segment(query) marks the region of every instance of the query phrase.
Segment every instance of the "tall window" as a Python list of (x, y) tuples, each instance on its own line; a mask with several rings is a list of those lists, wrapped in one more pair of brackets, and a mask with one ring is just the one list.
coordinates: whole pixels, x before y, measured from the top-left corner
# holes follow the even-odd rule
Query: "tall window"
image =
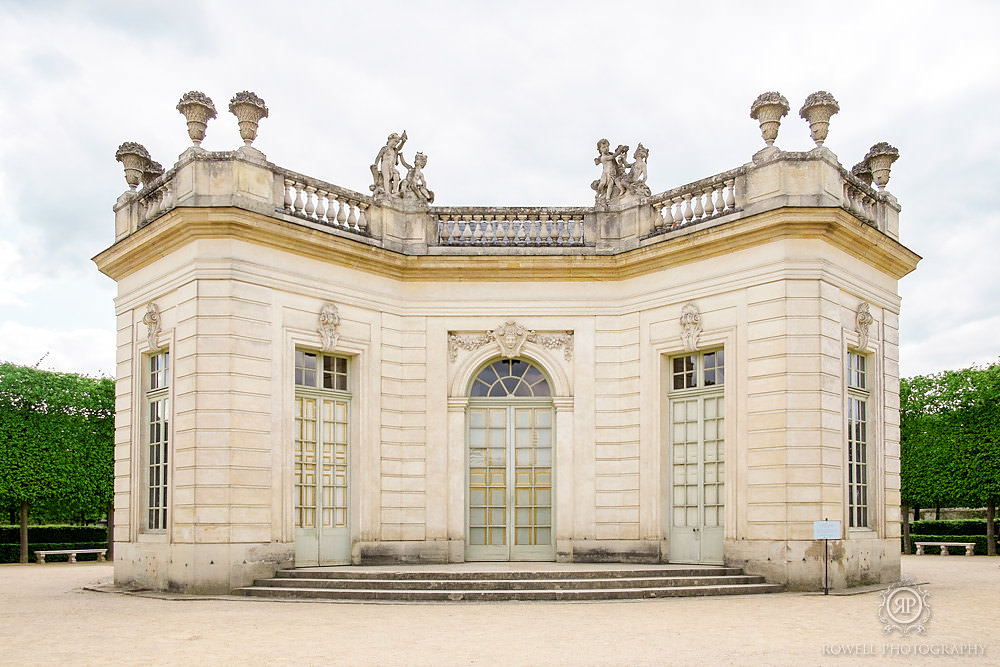
[(671, 448), (673, 525), (677, 527), (721, 527), (724, 523), (724, 479), (725, 399), (724, 394), (725, 362), (723, 349), (674, 357), (670, 361), (670, 438)]
[(348, 467), (349, 366), (347, 357), (295, 350), (295, 480), (296, 488), (295, 521), (296, 527), (309, 530), (346, 528), (348, 517)]
[(868, 405), (867, 360), (865, 356), (857, 352), (847, 352), (847, 376), (848, 395), (847, 418), (847, 433), (848, 497), (849, 527), (869, 527), (868, 476), (868, 450), (869, 416)]
[(165, 531), (167, 526), (168, 498), (167, 494), (168, 476), (169, 428), (169, 351), (152, 353), (148, 358), (148, 366), (146, 400), (148, 423), (148, 432), (146, 464), (148, 497), (147, 502), (147, 529), (151, 531)]

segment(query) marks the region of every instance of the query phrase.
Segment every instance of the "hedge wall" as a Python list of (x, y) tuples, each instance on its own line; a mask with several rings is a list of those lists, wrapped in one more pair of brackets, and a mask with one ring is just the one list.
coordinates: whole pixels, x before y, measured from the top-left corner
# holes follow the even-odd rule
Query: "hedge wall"
[[(962, 519), (960, 520), (927, 520), (911, 521), (910, 526), (911, 534), (961, 535), (986, 535), (986, 519)], [(995, 534), (1000, 536), (1000, 521), (995, 521)], [(939, 540), (943, 541), (957, 541), (955, 540)]]
[[(51, 550), (81, 548), (108, 548), (107, 531), (104, 526), (28, 526), (29, 562), (36, 562), (35, 550)], [(19, 528), (15, 526), (0, 526), (0, 563), (17, 563), (20, 557)], [(46, 562), (68, 561), (68, 555), (46, 556)], [(77, 560), (96, 559), (96, 555), (80, 555)]]

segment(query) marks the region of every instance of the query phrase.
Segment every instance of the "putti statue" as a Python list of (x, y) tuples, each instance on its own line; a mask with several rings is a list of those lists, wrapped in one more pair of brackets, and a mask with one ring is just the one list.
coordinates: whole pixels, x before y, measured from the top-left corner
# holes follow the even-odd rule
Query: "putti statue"
[(628, 193), (640, 196), (650, 196), (650, 191), (646, 183), (648, 150), (640, 143), (636, 149), (633, 162), (627, 162), (629, 146), (620, 144), (613, 153), (610, 149), (610, 144), (607, 139), (602, 139), (597, 143), (598, 155), (594, 160), (595, 164), (601, 166), (602, 170), (600, 178), (592, 182), (591, 186), (596, 192), (596, 203), (603, 204), (616, 200)]
[[(422, 170), (427, 164), (427, 156), (421, 152), (416, 153), (413, 165), (409, 164), (402, 155), (402, 149), (408, 137), (405, 130), (400, 134), (393, 133), (388, 136), (386, 144), (379, 150), (374, 164), (370, 165), (374, 183), (370, 188), (377, 200), (385, 200), (391, 197), (403, 199), (414, 199), (423, 204), (433, 203), (435, 194), (427, 188), (426, 180)], [(402, 178), (397, 167), (401, 163), (407, 170), (406, 176)]]

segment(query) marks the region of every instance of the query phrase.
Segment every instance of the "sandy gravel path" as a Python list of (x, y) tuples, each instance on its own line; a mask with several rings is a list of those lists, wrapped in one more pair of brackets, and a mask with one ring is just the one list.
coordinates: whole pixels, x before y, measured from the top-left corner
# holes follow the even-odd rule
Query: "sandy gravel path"
[[(111, 581), (110, 564), (0, 565), (0, 664), (241, 665), (690, 665), (784, 665), (910, 663), (1000, 665), (1000, 558), (913, 556), (903, 558), (903, 572), (924, 583), (932, 613), (925, 636), (884, 635), (878, 619), (880, 592), (846, 595), (787, 593), (773, 595), (586, 603), (392, 604), (281, 602), (261, 600), (144, 597), (82, 590), (85, 585)], [(943, 651), (982, 646), (986, 655), (939, 655)]]

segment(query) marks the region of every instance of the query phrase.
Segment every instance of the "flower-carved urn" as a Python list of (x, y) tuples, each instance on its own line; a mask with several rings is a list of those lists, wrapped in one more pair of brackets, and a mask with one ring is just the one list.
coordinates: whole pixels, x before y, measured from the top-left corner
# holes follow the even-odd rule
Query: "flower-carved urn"
[(205, 137), (206, 130), (208, 121), (217, 117), (216, 109), (212, 100), (201, 91), (189, 91), (182, 96), (176, 107), (179, 112), (186, 118), (189, 136), (195, 146), (199, 146)]
[(240, 130), (241, 137), (244, 141), (246, 146), (251, 146), (257, 134), (258, 124), (261, 119), (268, 117), (268, 110), (264, 101), (252, 92), (242, 91), (234, 96), (230, 102), (229, 109), (237, 118)]
[(839, 111), (839, 105), (833, 95), (825, 91), (817, 91), (808, 96), (799, 112), (800, 117), (804, 119), (809, 123), (811, 136), (817, 146), (822, 146), (827, 137), (830, 118)]
[(160, 163), (150, 160), (149, 160), (143, 169), (141, 180), (143, 184), (144, 190), (149, 187), (150, 184), (164, 173), (164, 168)]
[(880, 190), (884, 190), (889, 180), (891, 165), (899, 158), (899, 150), (885, 142), (880, 142), (871, 147), (864, 161), (870, 169), (873, 179)]
[(781, 120), (788, 112), (790, 107), (786, 98), (778, 92), (772, 91), (759, 95), (751, 106), (750, 117), (759, 121), (763, 139), (768, 147), (772, 147), (777, 137)]
[(147, 151), (141, 144), (134, 142), (125, 142), (118, 147), (115, 156), (116, 160), (122, 163), (124, 168), (126, 181), (131, 191), (135, 190), (142, 179), (143, 173), (150, 161), (150, 157)]
[(866, 185), (871, 186), (873, 178), (871, 169), (865, 161), (862, 161), (853, 166), (851, 170), (851, 173)]

